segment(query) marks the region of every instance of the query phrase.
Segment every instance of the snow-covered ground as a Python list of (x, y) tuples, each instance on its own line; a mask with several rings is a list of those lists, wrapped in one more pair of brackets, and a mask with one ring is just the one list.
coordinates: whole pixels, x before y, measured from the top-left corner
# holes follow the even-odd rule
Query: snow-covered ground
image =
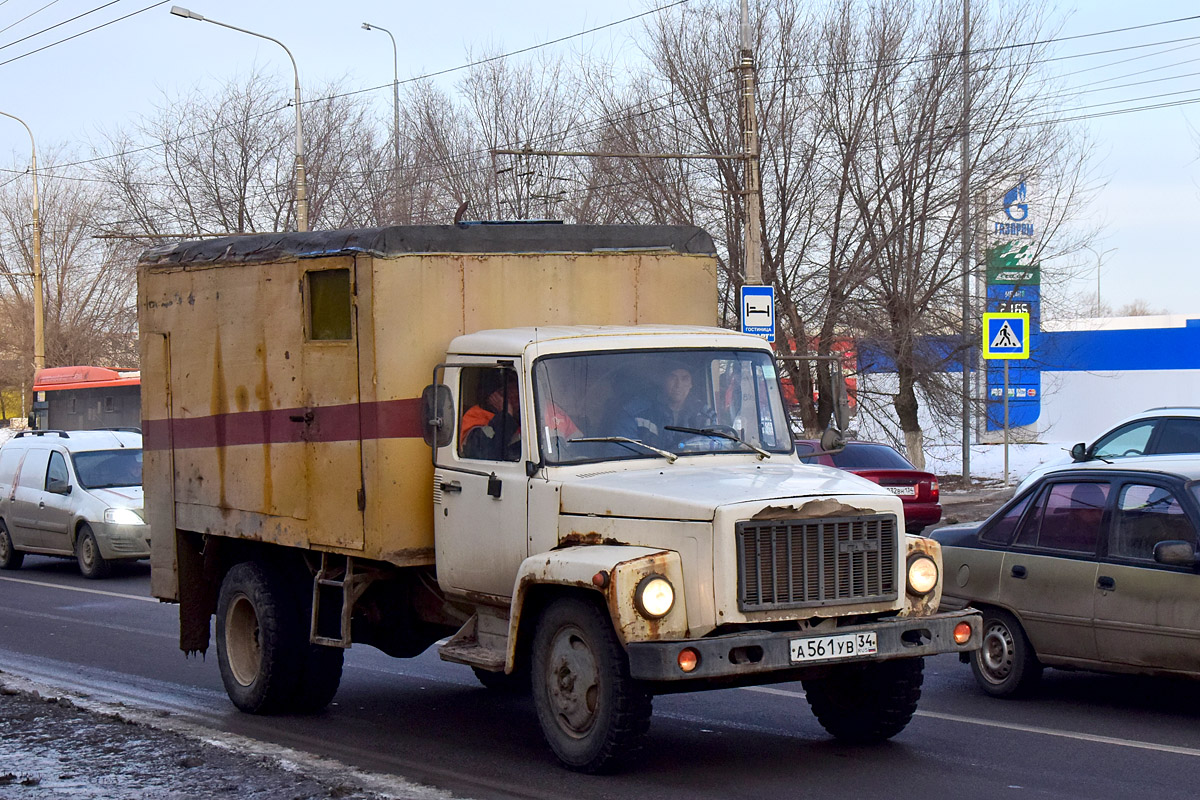
[[(1011, 485), (1015, 485), (1037, 467), (1043, 464), (1069, 463), (1071, 459), (1068, 453), (1074, 442), (1048, 442), (1050, 443), (1010, 444), (1008, 456), (1009, 480)], [(976, 444), (970, 448), (970, 471), (973, 479), (1003, 480), (1004, 475), (1004, 445)], [(930, 445), (926, 447), (926, 469), (940, 476), (949, 475), (961, 475), (962, 454), (961, 444), (955, 443), (951, 445)]]

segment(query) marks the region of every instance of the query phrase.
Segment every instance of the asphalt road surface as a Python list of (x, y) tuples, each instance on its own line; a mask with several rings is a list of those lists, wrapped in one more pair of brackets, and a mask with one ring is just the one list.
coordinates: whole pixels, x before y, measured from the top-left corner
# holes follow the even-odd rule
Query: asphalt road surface
[[(670, 794), (693, 798), (895, 797), (934, 798), (1194, 798), (1200, 795), (1200, 682), (1048, 671), (1041, 688), (1030, 700), (1008, 701), (986, 698), (975, 687), (968, 668), (949, 655), (928, 660), (920, 712), (904, 732), (882, 747), (853, 747), (834, 743), (813, 719), (799, 683), (658, 697), (643, 763), (616, 776), (577, 775), (561, 768), (543, 743), (529, 699), (495, 694), (478, 686), (468, 668), (441, 662), (433, 651), (411, 660), (394, 659), (360, 645), (348, 652), (342, 685), (333, 706), (317, 716), (258, 717), (237, 713), (224, 694), (213, 651), (205, 658), (187, 658), (177, 649), (176, 607), (149, 599), (149, 568), (143, 564), (123, 567), (109, 581), (84, 581), (71, 561), (27, 556), (23, 570), (0, 573), (0, 677), (21, 676), (189, 727), (214, 742), (239, 742), (234, 749), (290, 753), (284, 760), (339, 766), (394, 777), (468, 798), (657, 798)], [(0, 741), (0, 798), (44, 797), (2, 775), (21, 775), (19, 759)], [(280, 786), (279, 797), (322, 796), (320, 791)], [(229, 797), (231, 782), (212, 794), (184, 791), (179, 797)]]

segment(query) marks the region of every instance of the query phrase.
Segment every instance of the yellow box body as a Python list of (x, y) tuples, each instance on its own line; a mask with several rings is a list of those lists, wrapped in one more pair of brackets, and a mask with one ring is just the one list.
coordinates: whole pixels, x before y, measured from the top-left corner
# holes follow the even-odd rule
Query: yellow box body
[[(147, 517), (152, 527), (152, 593), (163, 599), (179, 600), (175, 530), (199, 532), (345, 554), (405, 566), (433, 563), (432, 453), (421, 437), (419, 397), (453, 337), (478, 330), (537, 325), (602, 324), (714, 325), (717, 317), (717, 264), (710, 239), (696, 228), (621, 228), (515, 225), (506, 230), (460, 232), (451, 226), (257, 236), (184, 244), (147, 251), (138, 268)], [(350, 284), (350, 339), (320, 340), (311, 332), (309, 272), (346, 270)], [(424, 252), (418, 234), (436, 244), (476, 248), (475, 252)]]

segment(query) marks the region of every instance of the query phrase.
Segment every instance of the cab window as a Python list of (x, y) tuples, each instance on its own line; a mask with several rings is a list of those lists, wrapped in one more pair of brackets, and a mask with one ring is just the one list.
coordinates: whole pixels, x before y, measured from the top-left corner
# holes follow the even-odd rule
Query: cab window
[(459, 457), (465, 459), (495, 461), (519, 461), (521, 453), (519, 386), (516, 371), (506, 368), (466, 367), (461, 370), (458, 451)]
[(1169, 490), (1157, 486), (1138, 484), (1129, 484), (1121, 488), (1116, 506), (1110, 550), (1111, 556), (1149, 562), (1153, 560), (1154, 548), (1159, 542), (1180, 540), (1196, 543), (1196, 531), (1188, 520), (1180, 503)]

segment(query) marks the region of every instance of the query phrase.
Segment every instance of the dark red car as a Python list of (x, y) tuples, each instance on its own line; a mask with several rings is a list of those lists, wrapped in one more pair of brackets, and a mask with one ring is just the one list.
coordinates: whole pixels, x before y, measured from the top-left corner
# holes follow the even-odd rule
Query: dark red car
[(902, 454), (886, 444), (852, 441), (839, 453), (805, 457), (805, 453), (812, 453), (821, 450), (818, 440), (797, 440), (797, 454), (806, 462), (836, 467), (852, 472), (879, 484), (900, 497), (903, 503), (907, 533), (919, 534), (924, 528), (938, 522), (942, 514), (937, 477), (931, 473), (917, 470)]

